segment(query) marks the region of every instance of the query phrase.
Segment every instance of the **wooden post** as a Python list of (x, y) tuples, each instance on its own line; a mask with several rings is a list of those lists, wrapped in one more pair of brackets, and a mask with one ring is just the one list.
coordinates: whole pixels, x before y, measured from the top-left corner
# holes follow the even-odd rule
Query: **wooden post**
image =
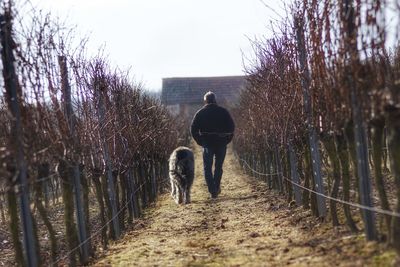
[[(357, 162), (357, 167), (359, 178), (359, 187), (361, 204), (369, 207), (373, 206), (371, 195), (371, 179), (368, 158), (368, 142), (365, 123), (363, 119), (359, 96), (357, 94), (357, 85), (351, 74), (357, 73), (351, 68), (351, 67), (347, 69), (347, 81), (350, 88), (351, 105), (352, 109), (352, 115), (354, 123), (354, 134), (356, 146)], [(346, 27), (346, 35), (345, 46), (349, 63), (358, 66), (361, 64), (358, 57), (356, 28), (354, 18), (354, 9), (352, 0), (345, 0), (343, 19), (345, 19)], [(368, 240), (377, 240), (377, 235), (374, 215), (373, 211), (362, 209), (363, 220), (365, 225), (365, 233)]]
[[(291, 178), (294, 183), (299, 184), (300, 184), (300, 181), (297, 169), (297, 157), (291, 144), (289, 144), (288, 147), (289, 151), (289, 155), (291, 172)], [(302, 198), (301, 191), (299, 187), (293, 184), (293, 188), (295, 197), (296, 203), (298, 206), (301, 206), (302, 202)]]
[(22, 92), (15, 71), (13, 49), (14, 41), (12, 40), (11, 31), (12, 26), (10, 10), (7, 10), (4, 15), (0, 15), (0, 27), (1, 25), (0, 36), (2, 49), (1, 52), (3, 68), (3, 77), (5, 85), (5, 94), (9, 110), (12, 115), (10, 140), (12, 149), (14, 150), (18, 175), (18, 179), (20, 187), (20, 208), (22, 224), (23, 240), (25, 251), (26, 262), (28, 266), (36, 267), (39, 263), (37, 256), (37, 247), (34, 235), (33, 219), (30, 208), (29, 195), (29, 189), (27, 179), (27, 167), (24, 152), (23, 133), (20, 106), (19, 102)]
[(2, 50), (1, 49), (1, 54), (3, 65), (3, 75), (8, 106), (13, 118), (11, 126), (11, 145), (15, 153), (18, 174), (18, 178), (21, 190), (20, 197), (22, 228), (26, 260), (28, 266), (38, 266), (39, 260), (36, 255), (37, 247), (34, 236), (32, 214), (30, 209), (29, 196), (29, 191), (27, 175), (27, 167), (24, 152), (24, 148), (22, 126), (21, 113), (19, 103), (21, 95), (21, 89), (15, 72), (14, 63), (13, 46), (14, 42), (11, 36), (11, 15), (9, 9), (4, 15), (0, 15), (0, 23), (1, 27), (0, 34)]
[[(78, 156), (76, 150), (71, 153), (73, 158), (71, 163), (73, 171), (74, 198), (75, 202), (76, 212), (76, 216), (78, 231), (79, 243), (81, 244), (80, 248), (81, 258), (82, 264), (87, 264), (89, 261), (89, 245), (86, 240), (88, 236), (86, 229), (85, 216), (83, 206), (82, 193), (80, 173), (79, 166), (77, 160)], [(65, 112), (67, 119), (69, 128), (69, 132), (71, 139), (73, 143), (73, 149), (77, 149), (78, 143), (77, 138), (75, 130), (75, 117), (73, 109), (72, 104), (71, 90), (68, 78), (68, 72), (66, 60), (65, 56), (59, 56), (58, 59), (61, 75), (61, 83), (62, 89), (65, 108)]]
[(276, 174), (277, 180), (277, 188), (281, 194), (282, 193), (285, 192), (284, 191), (282, 179), (283, 171), (282, 164), (281, 160), (278, 146), (275, 143), (274, 147), (275, 153), (275, 160), (276, 168), (275, 168), (277, 175)]
[[(354, 132), (356, 144), (357, 162), (357, 166), (359, 177), (359, 187), (361, 204), (365, 206), (372, 207), (373, 205), (371, 195), (371, 179), (368, 161), (368, 155), (367, 136), (365, 128), (363, 124), (361, 109), (358, 102), (354, 86), (351, 86), (351, 101), (353, 113), (354, 128)], [(368, 240), (377, 240), (377, 235), (375, 225), (375, 220), (373, 211), (362, 209), (362, 213), (365, 226), (365, 233)]]
[(132, 168), (129, 168), (128, 171), (128, 183), (130, 190), (130, 194), (129, 198), (130, 204), (129, 206), (134, 216), (134, 218), (138, 218), (139, 216), (139, 212), (137, 200), (137, 194), (135, 186), (134, 175)]
[[(319, 142), (315, 127), (313, 126), (311, 99), (309, 89), (310, 91), (310, 74), (308, 69), (306, 49), (305, 45), (304, 28), (304, 18), (295, 15), (294, 20), (297, 39), (297, 49), (299, 56), (299, 61), (302, 75), (301, 79), (301, 83), (303, 91), (304, 110), (306, 115), (306, 125), (308, 129), (309, 139), (311, 151), (311, 155), (313, 174), (314, 179), (315, 183), (315, 188), (317, 192), (324, 195), (325, 194), (324, 190), (323, 179), (321, 169), (321, 161), (319, 147)], [(317, 195), (317, 204), (318, 208), (319, 216), (326, 217), (326, 202), (324, 197)]]
[(273, 157), (271, 152), (269, 151), (267, 151), (266, 158), (266, 173), (268, 174), (267, 179), (268, 188), (271, 189), (272, 189), (272, 159)]
[(156, 166), (156, 162), (154, 158), (152, 160), (152, 166), (151, 170), (152, 174), (152, 181), (153, 197), (153, 201), (155, 201), (157, 197), (157, 191), (158, 193), (157, 186), (157, 181)]
[[(146, 168), (144, 161), (140, 161), (139, 164), (139, 175), (138, 180), (140, 181), (139, 186), (141, 186), (140, 192), (142, 203), (142, 208), (146, 208), (148, 205), (148, 197), (147, 186), (148, 182), (147, 175), (144, 169), (145, 168)], [(140, 184), (143, 183), (145, 184)]]
[[(112, 165), (109, 153), (106, 137), (104, 134), (103, 130), (100, 130), (100, 134), (102, 141), (102, 150), (105, 163), (106, 167), (107, 187), (107, 192), (108, 192), (111, 209), (112, 225), (114, 234), (113, 238), (118, 239), (120, 235), (119, 219), (117, 215), (117, 209), (115, 188), (113, 175), (112, 172)], [(104, 129), (106, 124), (105, 111), (104, 94), (101, 90), (105, 88), (99, 88), (100, 84), (95, 84), (95, 94), (97, 94), (98, 102), (98, 109), (99, 125), (99, 129)], [(101, 79), (100, 77), (97, 79)]]

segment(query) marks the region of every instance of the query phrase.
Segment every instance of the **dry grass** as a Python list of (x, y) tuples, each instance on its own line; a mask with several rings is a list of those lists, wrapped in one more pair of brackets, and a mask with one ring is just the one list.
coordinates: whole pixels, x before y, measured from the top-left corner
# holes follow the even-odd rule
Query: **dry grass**
[(193, 189), (192, 204), (184, 206), (176, 205), (168, 194), (161, 196), (157, 205), (146, 212), (144, 221), (140, 223), (121, 240), (111, 246), (104, 258), (94, 264), (96, 266), (312, 266), (386, 266), (394, 258), (394, 253), (385, 251), (384, 245), (364, 241), (362, 236), (355, 236), (348, 233), (345, 226), (333, 230), (329, 223), (320, 222), (301, 208), (289, 207), (282, 196), (266, 189), (263, 184), (245, 175), (239, 170), (237, 162), (229, 149), (224, 167), (221, 196), (216, 200), (211, 200), (207, 192), (203, 176), (200, 149), (196, 146), (196, 177)]

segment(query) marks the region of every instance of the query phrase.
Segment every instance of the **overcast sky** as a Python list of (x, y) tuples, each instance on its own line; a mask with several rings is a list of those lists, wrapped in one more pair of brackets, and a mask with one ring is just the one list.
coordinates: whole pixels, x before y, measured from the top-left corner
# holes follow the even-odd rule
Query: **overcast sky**
[[(161, 78), (166, 77), (239, 75), (243, 75), (242, 51), (247, 57), (251, 56), (251, 45), (248, 38), (267, 36), (271, 34), (269, 30), (270, 21), (277, 18), (276, 14), (259, 0), (104, 0), (32, 0), (33, 4), (40, 9), (51, 12), (54, 16), (67, 19), (68, 24), (77, 26), (78, 34), (89, 36), (89, 51), (94, 54), (103, 45), (111, 63), (123, 69), (130, 68), (135, 80), (143, 82), (148, 89), (161, 89)], [(264, 0), (264, 2), (278, 12), (283, 14), (281, 0)]]

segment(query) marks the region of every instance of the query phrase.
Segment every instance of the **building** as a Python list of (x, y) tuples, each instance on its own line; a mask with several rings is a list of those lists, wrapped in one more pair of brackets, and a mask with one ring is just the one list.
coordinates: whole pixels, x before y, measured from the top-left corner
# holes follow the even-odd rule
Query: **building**
[(203, 104), (203, 97), (206, 92), (213, 91), (216, 95), (218, 104), (229, 108), (233, 104), (237, 103), (241, 91), (246, 85), (246, 76), (222, 76), (220, 77), (190, 77), (168, 78), (163, 78), (162, 83), (161, 102), (165, 105), (175, 114), (180, 114), (192, 117), (195, 111), (199, 109)]

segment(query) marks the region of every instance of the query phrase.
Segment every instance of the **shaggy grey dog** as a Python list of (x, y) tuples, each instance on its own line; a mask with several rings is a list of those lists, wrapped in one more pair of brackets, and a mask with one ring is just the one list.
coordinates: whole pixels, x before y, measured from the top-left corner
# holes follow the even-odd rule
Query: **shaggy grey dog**
[(186, 147), (180, 146), (174, 150), (170, 156), (169, 161), (169, 174), (171, 186), (171, 195), (174, 199), (177, 204), (181, 204), (182, 203), (186, 204), (190, 203), (190, 190), (193, 183), (194, 177), (194, 156), (192, 150)]

